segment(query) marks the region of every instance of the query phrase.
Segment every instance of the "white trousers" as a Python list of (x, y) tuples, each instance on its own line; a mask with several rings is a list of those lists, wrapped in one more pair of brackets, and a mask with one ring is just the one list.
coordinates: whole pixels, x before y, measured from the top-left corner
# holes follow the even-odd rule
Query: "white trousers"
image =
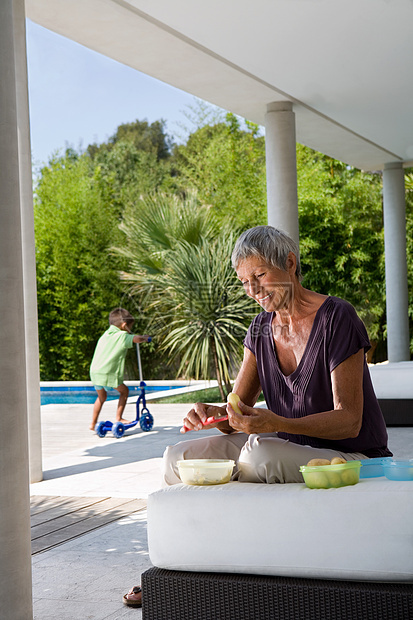
[(205, 438), (200, 437), (182, 441), (177, 444), (166, 448), (163, 458), (163, 476), (165, 485), (173, 485), (181, 482), (177, 466), (177, 461), (187, 459), (233, 459), (236, 464), (232, 478), (241, 482), (268, 483), (302, 483), (303, 479), (299, 469), (300, 465), (305, 465), (313, 458), (325, 458), (330, 460), (338, 456), (347, 460), (360, 460), (367, 457), (360, 453), (347, 453), (329, 449), (320, 449), (305, 445), (296, 444), (287, 440), (278, 438), (276, 433), (246, 435), (242, 433), (234, 433), (227, 435), (222, 434)]

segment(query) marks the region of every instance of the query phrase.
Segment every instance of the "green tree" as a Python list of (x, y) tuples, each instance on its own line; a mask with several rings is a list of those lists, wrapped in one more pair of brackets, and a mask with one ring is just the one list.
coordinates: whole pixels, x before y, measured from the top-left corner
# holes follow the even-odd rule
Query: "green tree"
[(118, 273), (122, 266), (120, 258), (109, 253), (109, 248), (119, 239), (118, 216), (113, 207), (102, 199), (98, 168), (94, 176), (90, 176), (89, 162), (86, 155), (78, 156), (70, 154), (54, 158), (42, 171), (36, 188), (34, 209), (35, 223), (41, 378), (45, 380), (67, 379), (88, 379), (88, 370), (97, 339), (106, 328), (109, 311), (121, 303), (123, 293)]
[(133, 205), (141, 196), (149, 194), (161, 188), (170, 176), (170, 166), (164, 160), (158, 161), (154, 153), (140, 150), (131, 142), (121, 141), (116, 143), (112, 149), (103, 153), (93, 161), (92, 171), (99, 169), (100, 182), (102, 194), (107, 202), (111, 202), (117, 209), (120, 216), (122, 215), (127, 206)]
[(259, 135), (259, 127), (246, 121), (246, 129), (241, 129), (240, 122), (234, 114), (227, 114), (224, 121), (214, 125), (205, 124), (190, 135), (185, 145), (176, 147), (172, 162), (176, 175), (175, 182), (179, 191), (185, 192), (187, 188), (195, 189), (201, 202), (211, 206), (213, 211), (222, 221), (232, 218), (240, 228), (248, 228), (252, 222), (259, 224), (266, 223), (266, 196), (265, 151), (264, 138)]
[[(145, 120), (119, 126), (115, 134), (106, 144), (90, 146), (83, 155), (69, 148), (63, 156), (57, 155), (41, 170), (36, 189), (35, 220), (36, 231), (39, 311), (39, 332), (42, 379), (87, 379), (91, 356), (97, 339), (107, 324), (107, 313), (120, 303), (136, 313), (135, 300), (129, 296), (119, 276), (124, 264), (120, 255), (112, 254), (110, 248), (119, 243), (122, 236), (119, 227), (125, 209), (135, 203), (141, 195), (152, 192), (162, 185), (170, 176), (169, 156), (171, 145), (162, 121), (149, 125)], [(156, 355), (148, 355), (155, 348), (151, 345), (142, 349), (142, 356), (145, 367), (149, 357), (153, 366), (157, 364)], [(136, 377), (136, 356), (131, 352), (127, 358), (127, 372)], [(135, 331), (143, 331), (143, 321), (139, 319), (135, 325)]]
[(342, 163), (302, 146), (297, 147), (300, 238), (300, 250), (303, 269), (303, 285), (322, 293), (342, 297), (354, 305), (366, 325), (374, 348), (377, 343), (383, 340), (385, 329), (384, 251), (381, 188), (381, 176), (361, 172)]
[(409, 192), (413, 192), (413, 173), (409, 172), (411, 173), (406, 174), (405, 177), (405, 182), (406, 192), (411, 193)]
[(100, 170), (101, 189), (106, 201), (112, 202), (118, 209), (121, 216), (126, 206), (137, 201), (140, 196), (148, 194), (168, 185), (171, 174), (171, 166), (169, 162), (172, 145), (172, 141), (166, 133), (164, 121), (157, 121), (151, 124), (146, 121), (136, 121), (132, 123), (124, 124), (119, 126), (115, 134), (106, 142), (99, 145), (90, 145), (86, 151), (89, 157), (92, 173), (98, 166)]
[(87, 151), (92, 160), (99, 159), (105, 153), (110, 151), (120, 142), (132, 144), (136, 150), (154, 154), (157, 161), (169, 158), (171, 149), (173, 144), (171, 138), (165, 133), (165, 122), (162, 120), (150, 124), (146, 121), (141, 121), (137, 120), (131, 123), (121, 124), (113, 136), (105, 143), (99, 145), (93, 144), (88, 146)]

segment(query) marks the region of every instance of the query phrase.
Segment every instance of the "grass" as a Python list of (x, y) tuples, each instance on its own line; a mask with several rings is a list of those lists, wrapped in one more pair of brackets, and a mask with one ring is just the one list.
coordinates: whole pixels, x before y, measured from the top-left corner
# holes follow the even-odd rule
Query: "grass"
[[(172, 396), (168, 396), (151, 400), (151, 403), (169, 404), (174, 403), (192, 404), (196, 402), (217, 403), (223, 404), (218, 387), (213, 388), (208, 388), (192, 392), (189, 392)], [(257, 400), (265, 400), (262, 392)]]
[(213, 388), (208, 388), (204, 389), (172, 396), (168, 396), (151, 400), (151, 403), (169, 404), (174, 403), (190, 404), (196, 402), (222, 403), (222, 399), (218, 387)]

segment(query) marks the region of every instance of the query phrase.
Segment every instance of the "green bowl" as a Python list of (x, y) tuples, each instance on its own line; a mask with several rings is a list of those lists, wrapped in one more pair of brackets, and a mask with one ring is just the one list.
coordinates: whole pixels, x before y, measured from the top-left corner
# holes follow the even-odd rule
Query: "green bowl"
[(342, 464), (317, 466), (301, 466), (299, 470), (302, 474), (306, 485), (310, 488), (315, 489), (321, 489), (338, 488), (353, 485), (359, 482), (361, 462), (352, 460)]

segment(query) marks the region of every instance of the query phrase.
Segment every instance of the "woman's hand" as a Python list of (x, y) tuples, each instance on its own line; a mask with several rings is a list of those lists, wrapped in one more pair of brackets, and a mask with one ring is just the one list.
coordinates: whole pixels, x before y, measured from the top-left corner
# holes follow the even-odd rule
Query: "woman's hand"
[(185, 433), (189, 431), (195, 430), (197, 431), (205, 428), (209, 429), (217, 427), (225, 423), (221, 422), (212, 423), (206, 426), (204, 425), (207, 419), (211, 417), (221, 417), (226, 415), (225, 407), (221, 407), (200, 403), (196, 403), (188, 413), (184, 419), (182, 428), (180, 430), (181, 433)]
[(279, 425), (280, 417), (268, 409), (250, 407), (239, 400), (238, 405), (243, 414), (243, 415), (237, 414), (229, 403), (227, 404), (226, 409), (228, 416), (228, 421), (231, 427), (237, 431), (249, 434), (277, 432)]

